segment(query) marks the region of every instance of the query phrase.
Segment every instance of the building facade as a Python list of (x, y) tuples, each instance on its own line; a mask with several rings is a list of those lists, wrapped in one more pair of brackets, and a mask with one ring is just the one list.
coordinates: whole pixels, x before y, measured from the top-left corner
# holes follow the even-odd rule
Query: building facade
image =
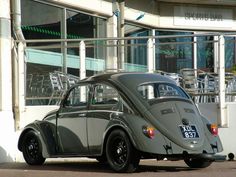
[[(235, 45), (236, 17), (236, 2), (225, 0), (220, 1), (216, 0), (199, 1), (195, 0), (186, 1), (180, 0), (150, 0), (144, 1), (136, 0), (26, 0), (1, 0), (0, 5), (0, 130), (0, 161), (17, 161), (22, 160), (17, 150), (17, 137), (19, 133), (26, 124), (36, 119), (41, 119), (48, 111), (58, 108), (58, 100), (54, 97), (59, 97), (60, 93), (55, 91), (66, 89), (66, 85), (52, 85), (53, 73), (65, 79), (65, 74), (71, 76), (75, 80), (103, 72), (120, 70), (124, 71), (161, 72), (174, 74), (178, 75), (183, 68), (199, 69), (204, 72), (217, 74), (232, 73), (236, 64)], [(225, 93), (226, 88), (224, 84), (219, 85), (219, 91), (224, 95), (219, 95), (221, 101), (216, 101), (218, 97), (209, 103), (209, 98), (204, 102), (198, 102), (199, 107), (203, 114), (210, 117), (222, 127), (220, 131), (225, 147), (225, 154), (235, 151), (234, 146), (225, 138), (228, 133), (233, 133), (236, 123), (233, 117), (235, 104), (232, 97), (228, 98)], [(231, 85), (230, 89), (235, 88)]]

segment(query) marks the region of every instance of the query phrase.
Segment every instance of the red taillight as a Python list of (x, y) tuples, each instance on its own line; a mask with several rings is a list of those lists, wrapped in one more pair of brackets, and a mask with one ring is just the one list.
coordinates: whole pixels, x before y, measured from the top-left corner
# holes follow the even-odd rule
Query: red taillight
[(147, 126), (143, 126), (143, 131), (144, 135), (148, 137), (149, 138), (153, 139), (155, 135), (155, 129), (153, 127)]
[(212, 135), (217, 136), (218, 134), (218, 126), (216, 124), (212, 124), (211, 123), (210, 128)]

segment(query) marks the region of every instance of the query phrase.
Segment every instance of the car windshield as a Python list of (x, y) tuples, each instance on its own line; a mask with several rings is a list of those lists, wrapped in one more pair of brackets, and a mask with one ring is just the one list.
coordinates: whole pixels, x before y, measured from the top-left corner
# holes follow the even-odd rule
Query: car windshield
[(146, 83), (138, 86), (138, 91), (144, 99), (148, 100), (160, 98), (171, 97), (179, 97), (187, 99), (189, 98), (187, 94), (179, 87), (173, 84), (167, 83)]

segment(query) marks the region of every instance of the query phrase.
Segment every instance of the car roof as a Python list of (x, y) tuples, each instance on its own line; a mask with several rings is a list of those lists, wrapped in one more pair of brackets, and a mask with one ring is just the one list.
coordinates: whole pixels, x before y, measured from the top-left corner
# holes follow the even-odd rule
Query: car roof
[(140, 85), (141, 83), (154, 82), (166, 82), (174, 84), (176, 84), (174, 80), (160, 74), (154, 73), (148, 73), (130, 72), (121, 72), (117, 73), (110, 73), (100, 74), (89, 77), (83, 81), (101, 82), (102, 81), (112, 81), (118, 83), (123, 84), (129, 87), (129, 86), (133, 87), (135, 85)]

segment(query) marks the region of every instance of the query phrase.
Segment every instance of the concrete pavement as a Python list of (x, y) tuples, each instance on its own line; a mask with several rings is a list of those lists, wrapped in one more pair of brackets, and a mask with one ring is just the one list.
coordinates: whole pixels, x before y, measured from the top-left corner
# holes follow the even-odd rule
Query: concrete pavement
[(214, 162), (210, 167), (203, 169), (192, 169), (188, 167), (183, 161), (165, 161), (147, 160), (143, 160), (140, 162), (140, 166), (136, 173), (128, 174), (121, 174), (115, 173), (111, 170), (107, 164), (101, 164), (94, 160), (79, 160), (73, 160), (63, 161), (59, 160), (53, 161), (47, 161), (44, 165), (40, 166), (30, 166), (25, 163), (4, 163), (0, 164), (0, 177), (85, 177), (83, 176), (90, 177), (104, 177), (119, 176), (126, 177), (126, 176), (130, 177), (134, 176), (135, 177), (143, 176), (148, 177), (168, 177), (172, 176), (179, 177), (201, 177), (236, 177), (236, 161)]

